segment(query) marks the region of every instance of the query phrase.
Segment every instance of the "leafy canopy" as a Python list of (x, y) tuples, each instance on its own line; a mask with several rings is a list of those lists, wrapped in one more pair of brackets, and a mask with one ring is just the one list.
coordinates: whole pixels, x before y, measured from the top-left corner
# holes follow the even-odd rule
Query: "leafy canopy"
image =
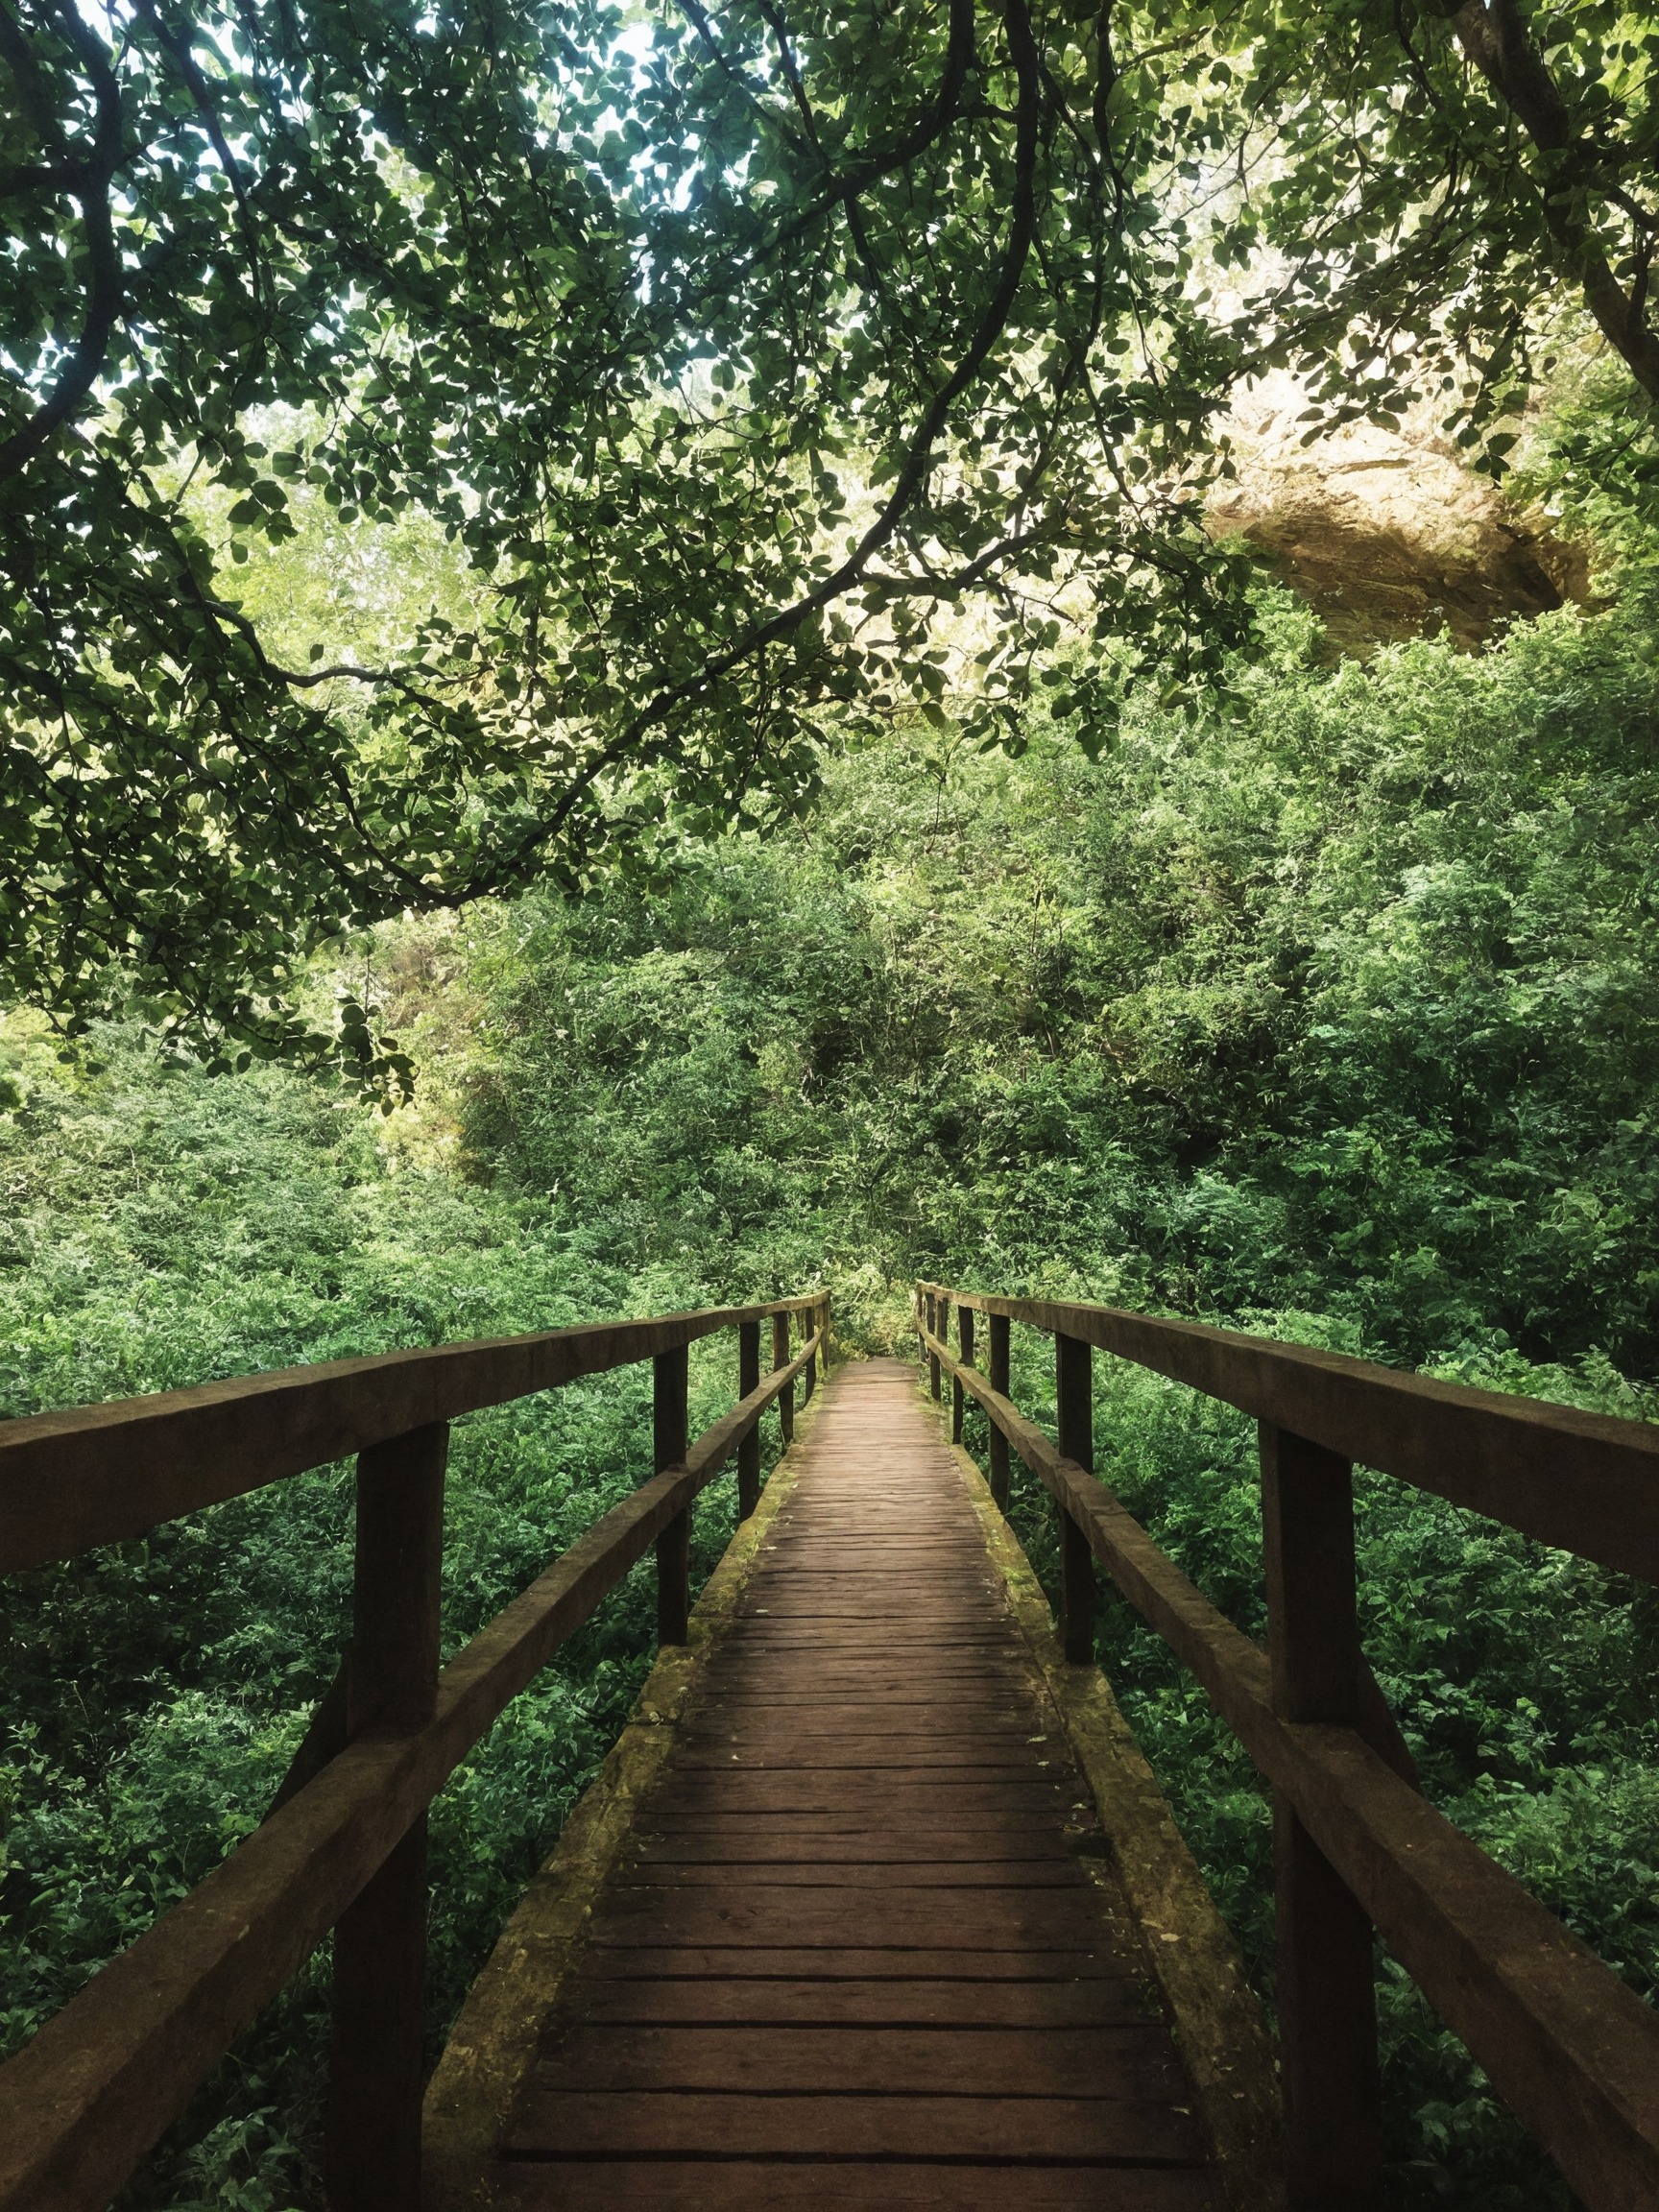
[[(1425, 374), (1479, 428), (1511, 396), (1563, 272), (1649, 391), (1659, 389), (1645, 320), (1654, 26), (1610, 6), (1317, 9), (1256, 0), (1236, 11), (956, 0), (940, 9), (691, 1), (646, 18), (598, 1), (339, 8), (327, 0), (0, 2), (9, 251), (0, 264), (0, 638), (8, 755), (0, 809), (0, 986), (77, 1026), (127, 997), (218, 1060), (325, 1048), (294, 999), (295, 964), (324, 939), (400, 910), (462, 904), (546, 875), (570, 889), (617, 865), (649, 874), (663, 822), (697, 830), (805, 804), (826, 721), (881, 723), (905, 709), (1019, 747), (1024, 697), (1065, 637), (1064, 711), (1096, 743), (1129, 668), (1204, 678), (1242, 629), (1238, 561), (1210, 545), (1197, 519), (1216, 411), (1238, 379), (1277, 361), (1312, 373), (1325, 411), (1386, 413)], [(340, 536), (435, 532), (472, 583), (412, 605), (392, 649), (370, 661), (285, 625), (243, 585), (251, 547), (282, 547), (321, 508)], [(348, 1000), (337, 1044), (370, 1079), (397, 1083), (408, 1064)]]

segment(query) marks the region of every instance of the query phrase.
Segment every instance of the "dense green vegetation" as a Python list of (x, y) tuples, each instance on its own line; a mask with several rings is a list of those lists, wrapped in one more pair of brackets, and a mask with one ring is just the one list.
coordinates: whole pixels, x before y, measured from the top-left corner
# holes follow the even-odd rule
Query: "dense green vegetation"
[[(913, 1270), (1218, 1316), (1495, 1384), (1643, 1414), (1655, 1371), (1659, 870), (1649, 830), (1659, 790), (1651, 623), (1639, 589), (1611, 614), (1549, 616), (1478, 661), (1431, 642), (1330, 670), (1298, 606), (1269, 607), (1266, 648), (1203, 713), (1137, 694), (1094, 758), (1038, 726), (1018, 759), (907, 732), (831, 759), (823, 805), (790, 830), (684, 846), (653, 887), (523, 900), (383, 933), (359, 970), (422, 1069), (416, 1105), (387, 1118), (295, 1071), (209, 1078), (114, 1028), (67, 1064), (32, 1016), (1, 1031), (0, 1414), (274, 1364), (829, 1281), (853, 1347), (894, 1341)], [(349, 1581), (348, 1489), (334, 1471), (12, 1586), (7, 1612), (0, 2032), (12, 2044), (254, 1822), (340, 1650)], [(1649, 1995), (1659, 1988), (1659, 1763), (1653, 1597), (1371, 1479), (1361, 1503), (1368, 1647), (1439, 1801)], [(505, 1721), (443, 1800), (436, 1822), (435, 2032), (623, 1713), (648, 1654), (650, 1579), (640, 1574)], [(461, 1425), (453, 1458), (445, 1633), (451, 1647), (645, 1467), (643, 1380), (620, 1376)], [(1247, 1425), (1147, 1377), (1100, 1374), (1101, 1467), (1218, 1603), (1261, 1632), (1257, 1512)], [(277, 2206), (311, 2200), (323, 1964), (251, 2033), (136, 2189), (143, 2204)], [(1161, 1649), (1108, 1602), (1103, 1656), (1270, 1995), (1266, 1812), (1250, 1770)], [(1384, 1968), (1395, 2202), (1532, 2207), (1557, 2197), (1460, 2052)], [(1048, 1517), (1025, 1485), (1015, 1518), (1041, 1569), (1052, 1568)], [(1048, 1382), (1039, 1341), (1020, 1344), (1021, 1394), (1042, 1412)], [(732, 1350), (715, 1344), (695, 1370), (700, 1403), (719, 1403)], [(705, 1566), (731, 1527), (725, 1488), (698, 1520)]]

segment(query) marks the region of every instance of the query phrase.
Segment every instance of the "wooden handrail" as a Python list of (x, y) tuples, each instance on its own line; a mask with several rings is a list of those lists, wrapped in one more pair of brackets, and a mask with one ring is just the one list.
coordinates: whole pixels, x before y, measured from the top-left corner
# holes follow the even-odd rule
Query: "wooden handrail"
[[(1492, 1455), (1503, 1433), (1534, 1438), (1560, 1414), (1568, 1481), (1581, 1466), (1572, 1448), (1585, 1443), (1593, 1482), (1624, 1446), (1638, 1465), (1655, 1449), (1637, 1424), (1602, 1421), (1552, 1407), (1525, 1407), (1544, 1420), (1506, 1427), (1515, 1401), (1435, 1383), (1387, 1399), (1392, 1422), (1385, 1435), (1373, 1425), (1381, 1380), (1407, 1386), (1420, 1381), (1358, 1361), (1178, 1323), (1120, 1327), (1142, 1319), (1103, 1308), (1000, 1298), (919, 1284), (915, 1324), (929, 1371), (949, 1374), (1057, 1501), (1065, 1519), (1130, 1602), (1200, 1680), (1279, 1799), (1280, 1998), (1293, 2205), (1373, 2201), (1376, 2144), (1364, 2138), (1366, 2110), (1331, 2073), (1333, 2061), (1362, 2066), (1369, 1990), (1325, 2008), (1326, 2051), (1302, 2051), (1291, 1988), (1333, 1970), (1332, 1928), (1300, 1925), (1286, 1885), (1296, 1863), (1293, 1822), (1491, 2078), (1496, 2089), (1556, 2162), (1587, 2207), (1625, 2212), (1659, 2202), (1659, 2017), (1548, 1910), (1423, 1798), (1363, 1719), (1363, 1680), (1349, 1683), (1355, 1723), (1287, 1717), (1282, 1680), (1286, 1623), (1275, 1612), (1271, 1657), (1232, 1625), (1137, 1524), (1102, 1481), (1066, 1455), (926, 1321), (949, 1305), (1032, 1324), (1071, 1341), (1111, 1347), (1168, 1374), (1181, 1362), (1199, 1388), (1258, 1412), (1276, 1454), (1302, 1441), (1289, 1428), (1290, 1407), (1310, 1405), (1326, 1418), (1317, 1444), (1324, 1501), (1343, 1495), (1348, 1470), (1326, 1441), (1332, 1433), (1369, 1436), (1368, 1461), (1386, 1468), (1395, 1444), (1421, 1442), (1428, 1408), (1455, 1396), (1465, 1418), (1459, 1436)], [(1366, 1394), (1358, 1411), (1339, 1404), (1348, 1387)]]
[[(442, 1388), (452, 1410), (459, 1398), (473, 1406), (549, 1386), (551, 1382), (656, 1357), (728, 1325), (772, 1314), (808, 1315), (817, 1324), (796, 1356), (765, 1376), (685, 1453), (600, 1520), (498, 1615), (438, 1675), (430, 1719), (400, 1733), (372, 1731), (348, 1744), (285, 1798), (209, 1877), (106, 1967), (0, 2069), (0, 2206), (5, 2212), (86, 2212), (108, 2201), (239, 2033), (384, 1870), (461, 1759), (726, 1463), (766, 1412), (828, 1351), (829, 1299), (825, 1293), (756, 1307), (570, 1331), (523, 1340), (518, 1392), (502, 1387), (513, 1344), (444, 1348), (309, 1371), (338, 1438), (352, 1378), (396, 1378), (397, 1396), (375, 1395), (362, 1423), (385, 1443), (389, 1403), (422, 1413), (432, 1400), (419, 1394)], [(122, 1420), (77, 1423), (77, 1415), (46, 1416), (35, 1429), (34, 1451), (51, 1450), (53, 1433), (78, 1439), (76, 1464), (106, 1480), (98, 1455), (138, 1428), (147, 1436), (176, 1429), (199, 1454), (204, 1437), (223, 1434), (226, 1405), (215, 1393), (234, 1393), (244, 1418), (272, 1402), (259, 1384), (273, 1378), (172, 1394), (160, 1417), (129, 1401)], [(248, 1446), (273, 1481), (322, 1430), (296, 1423), (275, 1444), (261, 1436)], [(419, 2139), (419, 2081), (411, 2110), (391, 2115), (406, 2149)], [(306, 1369), (276, 1378), (290, 1407), (304, 1407)], [(404, 1389), (409, 1361), (426, 1364), (426, 1378)], [(443, 1352), (473, 1356), (473, 1367), (443, 1365)], [(208, 1496), (234, 1495), (256, 1481), (238, 1481)], [(382, 2137), (385, 2112), (361, 2116)], [(469, 1397), (490, 1376), (492, 1396)]]
[(1659, 1426), (1426, 1378), (1330, 1351), (1086, 1303), (993, 1296), (922, 1283), (917, 1292), (1084, 1342), (1184, 1383), (1334, 1452), (1615, 1570), (1659, 1582)]
[(805, 1297), (752, 1306), (595, 1324), (500, 1339), (458, 1343), (272, 1371), (184, 1389), (35, 1415), (0, 1425), (0, 1575), (143, 1534), (157, 1524), (346, 1457), (410, 1431), (661, 1355), (735, 1324), (813, 1310), (821, 1300)]

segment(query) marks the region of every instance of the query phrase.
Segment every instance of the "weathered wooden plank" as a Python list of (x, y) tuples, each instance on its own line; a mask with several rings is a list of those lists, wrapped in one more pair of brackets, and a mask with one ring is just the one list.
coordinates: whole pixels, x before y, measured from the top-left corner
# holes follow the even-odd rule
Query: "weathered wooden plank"
[(791, 1830), (778, 1822), (742, 1821), (725, 1824), (721, 1831), (655, 1827), (643, 1836), (634, 1863), (644, 1868), (658, 1863), (739, 1865), (744, 1864), (886, 1865), (913, 1863), (941, 1868), (954, 1863), (1024, 1865), (1052, 1863), (1076, 1871), (1075, 1853), (1052, 1824), (1026, 1830), (978, 1828), (943, 1834), (931, 1826), (900, 1831), (885, 1827), (874, 1836), (864, 1827), (847, 1834), (818, 1825)]
[[(861, 1738), (803, 1736), (792, 1743), (782, 1736), (767, 1742), (730, 1741), (688, 1746), (680, 1764), (684, 1773), (747, 1771), (847, 1771), (872, 1777), (888, 1772), (914, 1778), (933, 1772), (990, 1778), (1021, 1778), (1030, 1772), (1033, 1762), (1022, 1756), (1021, 1744), (935, 1744), (925, 1739), (886, 1741), (875, 1736)], [(1054, 1761), (1039, 1760), (1034, 1763), (1041, 1769), (1054, 1766)]]
[(865, 1947), (855, 1943), (782, 1947), (675, 1944), (608, 1946), (596, 1938), (583, 1971), (595, 1980), (821, 1980), (826, 1983), (898, 1980), (953, 1981), (965, 1984), (1070, 1984), (1095, 1981), (1121, 1983), (1128, 1969), (1123, 1956), (1114, 1950), (1092, 1951), (1072, 1946), (1046, 1951), (1033, 1946), (1006, 1951), (917, 1947)]
[(1000, 1750), (1010, 1744), (1022, 1754), (1059, 1740), (1059, 1732), (1034, 1728), (1032, 1711), (1011, 1710), (1006, 1702), (962, 1700), (916, 1709), (885, 1703), (872, 1710), (850, 1711), (817, 1704), (792, 1706), (781, 1711), (768, 1707), (704, 1716), (697, 1726), (684, 1729), (682, 1740), (685, 1745), (795, 1743), (900, 1743), (903, 1745), (936, 1743), (950, 1747), (974, 1742), (991, 1742)]
[(584, 1996), (583, 2018), (591, 2023), (878, 2027), (898, 2026), (982, 2029), (1073, 2028), (1146, 2023), (1150, 1999), (1142, 1984), (1124, 1979), (995, 1982), (978, 1979), (880, 1980), (765, 1977), (728, 1979), (708, 1975), (690, 1979), (636, 1979), (594, 1982)]
[(960, 1820), (1014, 1813), (1066, 1817), (1089, 1809), (1070, 1785), (1061, 1782), (964, 1780), (937, 1770), (929, 1776), (902, 1773), (875, 1776), (842, 1770), (832, 1774), (802, 1770), (772, 1771), (738, 1768), (722, 1773), (706, 1770), (685, 1777), (685, 1786), (675, 1801), (685, 1811), (812, 1814), (856, 1811), (871, 1822), (892, 1816), (911, 1824), (924, 1817), (948, 1826)]
[(737, 1880), (747, 1888), (880, 1889), (898, 1887), (962, 1890), (976, 1889), (1016, 1890), (1073, 1888), (1087, 1882), (1075, 1863), (1066, 1859), (984, 1862), (953, 1860), (941, 1863), (849, 1863), (816, 1855), (811, 1860), (722, 1862), (645, 1860), (616, 1876), (615, 1887), (712, 1888), (728, 1895)]
[(757, 2160), (560, 2160), (556, 2162), (503, 2162), (491, 2173), (491, 2199), (506, 2212), (610, 2212), (613, 2206), (645, 2204), (657, 2212), (772, 2212), (804, 2200), (844, 2212), (1214, 2212), (1208, 2178), (1193, 2170), (1127, 2170), (1093, 2165), (1069, 2167), (904, 2163), (859, 2164), (830, 2159), (810, 2165)]
[(580, 2093), (545, 2092), (533, 2088), (520, 2104), (503, 2151), (510, 2156), (722, 2156), (817, 2158), (917, 2158), (1023, 2160), (1108, 2160), (1174, 2166), (1202, 2164), (1203, 2151), (1192, 2119), (1163, 2100), (1043, 2097), (955, 2097)]
[(963, 2097), (1018, 2097), (1181, 2102), (1181, 2081), (1168, 2045), (1154, 2044), (1142, 2020), (1094, 2028), (925, 2029), (873, 2021), (856, 2028), (777, 2026), (763, 2037), (743, 2027), (603, 2026), (588, 2021), (535, 2069), (534, 2093), (619, 2092)]
[(1011, 1951), (1109, 1940), (1093, 1888), (1063, 1897), (1031, 1890), (953, 1893), (943, 1903), (938, 1893), (899, 1886), (859, 1897), (854, 1907), (805, 1892), (734, 1888), (721, 1900), (680, 1890), (670, 1896), (645, 1889), (613, 1890), (595, 1925), (594, 1940), (609, 1946), (676, 1942), (783, 1948), (845, 1943), (854, 1917), (862, 1941), (882, 1947)]

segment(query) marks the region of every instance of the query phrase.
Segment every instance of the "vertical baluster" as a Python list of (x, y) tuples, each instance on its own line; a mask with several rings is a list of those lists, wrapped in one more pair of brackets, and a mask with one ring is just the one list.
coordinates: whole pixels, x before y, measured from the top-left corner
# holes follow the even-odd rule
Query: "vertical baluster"
[[(790, 1362), (790, 1318), (786, 1311), (773, 1315), (774, 1370), (782, 1368)], [(783, 1387), (778, 1400), (781, 1437), (785, 1446), (792, 1441), (794, 1433), (794, 1406), (793, 1383)]]
[[(1007, 1316), (993, 1314), (989, 1318), (991, 1353), (989, 1378), (992, 1388), (1004, 1397), (1008, 1396), (1010, 1385), (1010, 1322)], [(1005, 1515), (1009, 1502), (1009, 1455), (1007, 1439), (993, 1422), (989, 1441), (989, 1482), (994, 1502)]]
[[(950, 1301), (941, 1293), (936, 1297), (933, 1334), (939, 1341), (948, 1341), (950, 1322)], [(930, 1358), (930, 1390), (935, 1403), (943, 1401), (941, 1365), (935, 1354)]]
[[(688, 1352), (684, 1344), (653, 1358), (653, 1448), (656, 1472), (684, 1463), (687, 1450)], [(658, 1637), (660, 1646), (684, 1645), (688, 1633), (690, 1505), (685, 1506), (666, 1526), (657, 1539), (658, 1599)]]
[[(1066, 1660), (1073, 1664), (1092, 1663), (1094, 1653), (1095, 1579), (1093, 1556), (1084, 1534), (1070, 1513), (1061, 1508), (1061, 1629)], [(1091, 1474), (1094, 1470), (1092, 1375), (1092, 1347), (1083, 1340), (1057, 1334), (1055, 1341), (1059, 1451)]]
[[(427, 1824), (423, 1815), (407, 1833), (338, 1922), (334, 1944), (330, 2076), (324, 2164), (332, 2212), (403, 2212), (419, 2203), (427, 1907)], [(447, 1426), (437, 1422), (366, 1450), (358, 1459), (355, 1514), (354, 1616), (347, 1692), (348, 1739), (414, 1734), (429, 1722), (435, 1711), (440, 1649), (440, 1605)]]
[[(745, 1519), (755, 1511), (759, 1501), (760, 1445), (758, 1420), (746, 1431), (737, 1448), (738, 1519)], [(758, 1387), (760, 1377), (760, 1333), (758, 1320), (739, 1323), (739, 1356), (737, 1391), (739, 1400), (745, 1399)]]
[[(1282, 1798), (1275, 1805), (1277, 1973), (1289, 2195), (1293, 2212), (1369, 2212), (1380, 2203), (1381, 2096), (1377, 2048), (1372, 1931), (1368, 1918), (1289, 1807)], [(1347, 1459), (1263, 1422), (1259, 1434), (1274, 1710), (1286, 1721), (1359, 1723), (1361, 1658), (1358, 1628), (1351, 1468)]]
[[(816, 1386), (817, 1356), (815, 1352), (808, 1359), (804, 1372), (803, 1404), (809, 1402)], [(816, 1333), (818, 1324), (817, 1310), (815, 1306), (806, 1309), (802, 1315), (804, 1341), (808, 1342)]]
[[(965, 1365), (974, 1364), (974, 1312), (971, 1307), (962, 1304), (957, 1308), (959, 1355)], [(959, 1378), (953, 1378), (951, 1433), (952, 1442), (960, 1444), (963, 1439), (965, 1402), (964, 1386)]]

